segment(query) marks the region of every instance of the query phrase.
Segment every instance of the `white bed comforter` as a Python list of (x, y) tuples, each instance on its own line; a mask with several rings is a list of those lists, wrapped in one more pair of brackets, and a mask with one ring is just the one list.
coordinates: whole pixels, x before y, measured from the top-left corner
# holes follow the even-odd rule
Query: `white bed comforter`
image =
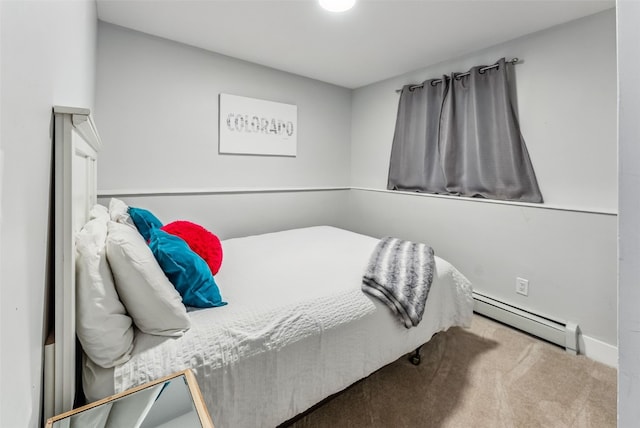
[(330, 227), (313, 227), (223, 241), (224, 258), (221, 271), (215, 276), (228, 306), (190, 312), (193, 327), (181, 338), (164, 338), (137, 333), (133, 359), (110, 372), (114, 391), (118, 392), (188, 367), (193, 368), (216, 428), (274, 427), (424, 343), (435, 333), (455, 325), (465, 326), (470, 323), (473, 305), (470, 283), (447, 262), (437, 258), (434, 280), (423, 319), (418, 328), (406, 329), (385, 306), (361, 292), (362, 275), (378, 239)]

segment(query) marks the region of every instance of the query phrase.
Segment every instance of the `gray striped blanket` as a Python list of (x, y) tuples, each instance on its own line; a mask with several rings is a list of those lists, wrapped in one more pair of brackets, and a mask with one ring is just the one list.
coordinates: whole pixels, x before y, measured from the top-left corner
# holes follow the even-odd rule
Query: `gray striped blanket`
[(404, 324), (406, 328), (418, 325), (422, 318), (426, 302), (433, 278), (434, 264), (434, 250), (426, 244), (408, 241), (390, 237), (384, 237), (377, 245), (371, 256), (363, 279), (362, 290), (384, 302)]

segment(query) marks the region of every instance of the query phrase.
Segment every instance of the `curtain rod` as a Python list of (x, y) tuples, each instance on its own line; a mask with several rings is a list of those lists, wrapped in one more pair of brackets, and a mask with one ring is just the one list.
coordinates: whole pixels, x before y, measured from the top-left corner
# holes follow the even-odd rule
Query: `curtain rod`
[[(496, 68), (500, 65), (496, 62), (495, 64), (481, 68), (479, 71), (482, 73), (490, 69)], [(512, 59), (505, 62), (507, 63), (516, 64), (520, 61), (517, 57)], [(470, 72), (465, 72), (463, 73), (456, 74), (456, 78), (464, 77), (465, 76), (470, 75)], [(423, 83), (418, 85), (414, 85), (409, 88), (411, 90), (418, 88), (423, 87)], [(431, 84), (434, 85), (442, 82), (442, 79), (435, 79), (437, 80), (432, 80)], [(394, 92), (401, 93), (402, 89), (398, 89)]]

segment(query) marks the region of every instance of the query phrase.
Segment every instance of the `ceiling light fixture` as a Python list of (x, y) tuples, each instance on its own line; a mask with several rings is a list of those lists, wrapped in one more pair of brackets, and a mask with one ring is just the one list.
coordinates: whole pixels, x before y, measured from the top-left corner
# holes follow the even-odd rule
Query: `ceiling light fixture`
[(342, 12), (346, 11), (350, 9), (354, 6), (356, 0), (319, 0), (320, 6), (326, 10), (333, 12)]

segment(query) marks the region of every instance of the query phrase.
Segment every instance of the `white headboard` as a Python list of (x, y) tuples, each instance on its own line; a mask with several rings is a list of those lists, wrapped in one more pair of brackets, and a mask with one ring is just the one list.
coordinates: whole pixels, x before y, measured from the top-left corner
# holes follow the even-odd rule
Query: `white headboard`
[[(102, 144), (88, 109), (55, 106), (53, 110), (54, 116), (54, 167), (55, 185), (54, 222), (55, 226), (54, 243), (54, 292), (55, 296), (54, 311), (54, 327), (55, 331), (53, 359), (52, 363), (45, 362), (45, 418), (49, 417), (48, 413), (58, 414), (73, 409), (77, 371), (76, 363), (75, 274), (75, 235), (88, 219), (89, 210), (97, 201), (97, 156)], [(46, 367), (53, 367), (53, 377), (47, 375)]]

